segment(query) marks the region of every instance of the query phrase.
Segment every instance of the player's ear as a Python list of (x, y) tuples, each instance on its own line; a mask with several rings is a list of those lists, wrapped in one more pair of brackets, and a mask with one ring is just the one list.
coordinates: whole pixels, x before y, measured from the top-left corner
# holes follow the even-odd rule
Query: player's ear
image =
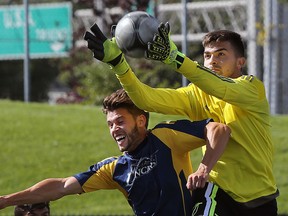
[(237, 66), (238, 70), (240, 70), (245, 66), (246, 62), (246, 58), (244, 57), (239, 57), (237, 60)]
[(137, 122), (139, 127), (145, 127), (147, 119), (146, 119), (145, 115), (142, 114), (137, 117)]

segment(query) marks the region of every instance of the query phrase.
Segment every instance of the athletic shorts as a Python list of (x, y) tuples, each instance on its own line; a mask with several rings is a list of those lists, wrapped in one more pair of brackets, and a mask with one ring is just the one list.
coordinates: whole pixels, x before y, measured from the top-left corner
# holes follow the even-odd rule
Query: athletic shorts
[(258, 207), (253, 208), (249, 208), (245, 207), (231, 198), (231, 197), (220, 188), (218, 186), (211, 183), (207, 183), (204, 188), (200, 188), (192, 191), (192, 195), (193, 205), (192, 216), (277, 216), (277, 203), (275, 199), (264, 204)]

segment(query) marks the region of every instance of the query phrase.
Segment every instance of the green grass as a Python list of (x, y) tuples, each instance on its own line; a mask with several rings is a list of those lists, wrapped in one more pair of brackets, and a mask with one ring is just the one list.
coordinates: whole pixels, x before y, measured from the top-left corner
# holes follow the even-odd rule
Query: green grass
[[(119, 155), (118, 147), (111, 138), (107, 127), (104, 114), (102, 114), (100, 107), (94, 107), (74, 105), (50, 106), (46, 104), (14, 102), (6, 100), (0, 100), (0, 145), (1, 149), (0, 154), (0, 168), (1, 172), (0, 177), (0, 195), (18, 191), (28, 187), (45, 178), (54, 177), (66, 177), (86, 170), (91, 165), (103, 159), (112, 155)], [(130, 207), (120, 192), (114, 191), (99, 191), (88, 194), (68, 196), (51, 203), (52, 215), (84, 214), (88, 215), (105, 214), (132, 214)], [(278, 199), (279, 209), (280, 214), (288, 213), (288, 207), (286, 204), (288, 200), (288, 187), (287, 178), (288, 168), (286, 164), (288, 160), (288, 116), (274, 116), (272, 131), (275, 144), (275, 174), (281, 195)], [(173, 116), (168, 116), (152, 113), (151, 116), (150, 128), (154, 126), (158, 121), (180, 118)], [(195, 168), (200, 159), (201, 151), (191, 153)], [(0, 211), (0, 215), (13, 215), (13, 206)]]

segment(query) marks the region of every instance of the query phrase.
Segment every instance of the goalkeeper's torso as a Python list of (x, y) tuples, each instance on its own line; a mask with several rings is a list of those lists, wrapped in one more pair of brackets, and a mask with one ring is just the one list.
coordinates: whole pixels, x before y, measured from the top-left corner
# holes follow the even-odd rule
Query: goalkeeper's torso
[[(210, 180), (217, 184), (234, 198), (237, 202), (245, 203), (263, 196), (274, 194), (277, 190), (272, 171), (272, 165), (274, 150), (271, 138), (269, 106), (265, 96), (264, 88), (262, 82), (251, 76), (243, 76), (235, 80), (235, 85), (241, 86), (242, 91), (233, 91), (228, 86), (222, 100), (207, 94), (193, 84), (185, 88), (188, 95), (190, 95), (191, 111), (190, 119), (196, 120), (209, 117), (217, 121), (227, 124), (232, 131), (230, 140), (224, 153), (213, 169), (210, 175)], [(258, 94), (258, 99), (253, 95), (253, 98), (249, 98), (250, 94)], [(249, 92), (252, 88), (255, 92)]]

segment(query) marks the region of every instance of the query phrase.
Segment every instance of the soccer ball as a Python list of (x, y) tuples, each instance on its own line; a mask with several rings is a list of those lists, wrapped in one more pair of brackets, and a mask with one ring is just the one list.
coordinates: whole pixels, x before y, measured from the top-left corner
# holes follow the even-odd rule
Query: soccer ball
[(154, 37), (154, 33), (158, 33), (158, 29), (159, 23), (157, 19), (145, 12), (141, 11), (135, 11), (127, 14), (119, 20), (116, 26), (115, 31), (115, 37), (117, 45), (124, 54), (134, 58), (141, 58), (145, 56), (145, 50), (147, 50), (147, 42), (152, 41), (153, 37)]

